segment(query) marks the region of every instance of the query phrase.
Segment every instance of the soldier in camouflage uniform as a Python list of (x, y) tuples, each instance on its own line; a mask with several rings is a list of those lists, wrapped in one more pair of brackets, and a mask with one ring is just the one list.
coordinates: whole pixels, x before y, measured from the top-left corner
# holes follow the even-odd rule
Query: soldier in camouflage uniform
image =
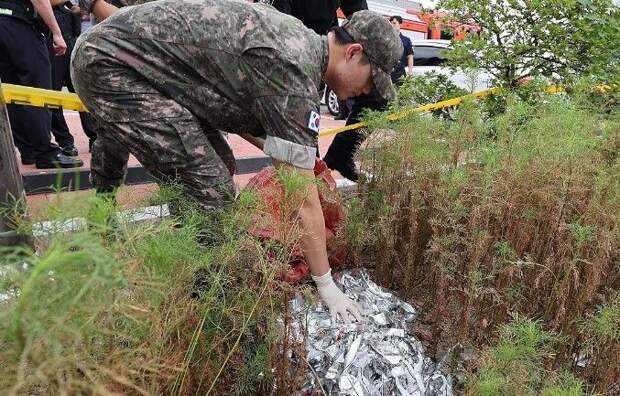
[[(341, 97), (357, 96), (375, 87), (386, 99), (394, 94), (389, 74), (403, 52), (400, 40), (387, 20), (371, 11), (359, 11), (337, 32), (321, 36), (306, 28), (299, 20), (278, 12), (272, 6), (233, 0), (162, 0), (119, 10), (83, 35), (76, 45), (72, 61), (72, 74), (76, 90), (87, 107), (100, 123), (100, 134), (93, 149), (92, 178), (96, 187), (104, 189), (121, 185), (129, 153), (133, 154), (152, 175), (161, 180), (179, 180), (187, 193), (206, 208), (220, 206), (234, 199), (232, 175), (223, 158), (230, 156), (230, 149), (212, 145), (210, 138), (220, 130), (248, 137), (278, 164), (288, 164), (305, 176), (312, 177), (318, 141), (320, 102), (318, 90), (322, 78)], [(347, 321), (349, 312), (359, 318), (359, 308), (333, 285), (325, 247), (324, 224), (315, 185), (311, 185), (308, 197), (299, 214), (305, 232), (301, 242), (320, 294), (334, 315), (339, 314)]]

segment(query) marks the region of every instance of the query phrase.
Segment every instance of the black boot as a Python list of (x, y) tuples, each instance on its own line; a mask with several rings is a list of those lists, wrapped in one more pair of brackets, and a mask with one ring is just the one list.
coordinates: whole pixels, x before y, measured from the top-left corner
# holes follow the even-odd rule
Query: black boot
[(21, 159), (21, 163), (24, 165), (31, 165), (35, 164), (35, 160), (34, 157), (26, 157), (22, 156)]
[(61, 153), (66, 156), (73, 157), (78, 156), (78, 152), (77, 148), (73, 145), (69, 145), (61, 148)]
[(72, 158), (65, 155), (61, 153), (55, 154), (55, 156), (40, 160), (41, 159), (37, 159), (35, 163), (36, 164), (36, 168), (41, 169), (68, 168), (75, 168), (83, 166), (83, 161), (78, 158)]

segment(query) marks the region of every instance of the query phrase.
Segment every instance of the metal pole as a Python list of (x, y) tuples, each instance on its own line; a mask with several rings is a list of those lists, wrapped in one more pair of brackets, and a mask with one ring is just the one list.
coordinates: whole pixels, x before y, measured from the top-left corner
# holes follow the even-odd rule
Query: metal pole
[(24, 216), (26, 211), (26, 204), (22, 178), (19, 171), (7, 109), (2, 90), (2, 85), (0, 81), (0, 246), (32, 245), (31, 239), (24, 235), (17, 234), (15, 230), (15, 216)]

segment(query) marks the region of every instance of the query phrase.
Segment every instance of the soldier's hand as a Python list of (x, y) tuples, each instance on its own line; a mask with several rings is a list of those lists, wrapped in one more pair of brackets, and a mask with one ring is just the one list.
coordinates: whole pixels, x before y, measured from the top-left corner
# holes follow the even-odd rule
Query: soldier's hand
[(61, 56), (65, 54), (67, 47), (67, 46), (63, 37), (61, 33), (54, 33), (52, 37), (53, 39), (53, 46), (54, 52), (56, 56)]
[(334, 325), (339, 317), (346, 323), (350, 323), (352, 319), (361, 323), (364, 321), (362, 308), (342, 292), (335, 284), (332, 277), (330, 269), (327, 273), (321, 276), (317, 276), (311, 275), (316, 284), (320, 297), (327, 306), (330, 312)]

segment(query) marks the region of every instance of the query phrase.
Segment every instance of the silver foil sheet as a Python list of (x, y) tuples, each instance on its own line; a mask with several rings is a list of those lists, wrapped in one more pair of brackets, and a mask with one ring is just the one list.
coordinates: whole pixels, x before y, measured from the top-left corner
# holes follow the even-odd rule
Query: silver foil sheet
[(333, 276), (336, 282), (348, 296), (361, 305), (366, 316), (366, 323), (333, 324), (327, 307), (319, 303), (311, 306), (300, 296), (290, 301), (289, 306), (294, 319), (290, 335), (296, 343), (306, 341), (307, 362), (310, 367), (307, 381), (295, 395), (321, 394), (338, 395), (452, 395), (451, 379), (439, 372), (430, 358), (425, 356), (422, 344), (407, 332), (407, 323), (415, 319), (416, 313), (414, 308), (371, 281), (367, 272), (361, 270), (343, 272)]

